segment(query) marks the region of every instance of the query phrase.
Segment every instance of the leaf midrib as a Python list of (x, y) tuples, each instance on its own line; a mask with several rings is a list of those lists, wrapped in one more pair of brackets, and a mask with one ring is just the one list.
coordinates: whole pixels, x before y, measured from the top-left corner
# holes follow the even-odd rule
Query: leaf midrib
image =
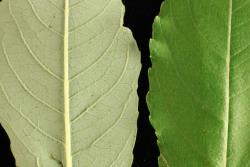
[(64, 116), (65, 134), (65, 161), (66, 167), (72, 167), (72, 162), (71, 143), (70, 115), (69, 110), (70, 110), (69, 105), (69, 0), (65, 0), (64, 15)]
[(229, 147), (228, 143), (229, 139), (229, 134), (230, 126), (229, 122), (230, 118), (230, 77), (231, 59), (231, 38), (232, 20), (232, 7), (233, 3), (231, 2), (234, 0), (229, 0), (228, 17), (228, 32), (227, 37), (228, 35), (227, 42), (227, 48), (226, 65), (227, 66), (226, 69), (226, 87), (225, 96), (226, 104), (225, 108), (226, 114), (226, 123), (227, 123), (226, 135), (225, 148), (226, 150), (224, 156), (224, 161), (225, 167), (227, 167), (228, 148)]

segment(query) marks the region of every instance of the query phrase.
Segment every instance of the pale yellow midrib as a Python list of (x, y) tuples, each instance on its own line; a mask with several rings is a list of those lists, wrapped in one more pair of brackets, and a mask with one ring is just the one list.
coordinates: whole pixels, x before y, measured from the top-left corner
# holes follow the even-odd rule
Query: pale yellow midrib
[(66, 167), (72, 167), (72, 163), (71, 144), (71, 131), (70, 122), (69, 103), (69, 44), (68, 46), (69, 38), (69, 0), (65, 0), (64, 17), (64, 115), (65, 133), (65, 161)]

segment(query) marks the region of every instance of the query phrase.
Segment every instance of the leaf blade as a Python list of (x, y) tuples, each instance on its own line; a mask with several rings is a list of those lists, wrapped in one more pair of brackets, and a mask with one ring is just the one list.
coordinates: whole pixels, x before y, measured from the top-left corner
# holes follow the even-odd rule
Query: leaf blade
[[(243, 49), (248, 43), (247, 37), (238, 34), (249, 34), (247, 28), (237, 31), (237, 27), (243, 23), (246, 18), (248, 11), (234, 12), (242, 7), (246, 9), (246, 2), (243, 6), (240, 2), (225, 0), (204, 2), (188, 1), (173, 1), (169, 0), (163, 4), (160, 15), (155, 19), (153, 38), (150, 43), (153, 66), (149, 73), (149, 76), (151, 85), (148, 97), (148, 102), (151, 113), (151, 121), (155, 128), (158, 136), (161, 152), (170, 166), (246, 166), (248, 162), (240, 149), (243, 145), (247, 148), (247, 142), (239, 138), (248, 136), (246, 128), (240, 131), (235, 127), (241, 127), (239, 122), (245, 118), (236, 118), (235, 115), (240, 115), (241, 112), (246, 113), (248, 104), (239, 96), (235, 97), (237, 103), (232, 99), (235, 93), (242, 89), (240, 85), (244, 79), (244, 85), (249, 82), (245, 72), (239, 69), (235, 72), (235, 65), (248, 70), (247, 65), (243, 68), (238, 61), (247, 57), (247, 50), (244, 56), (233, 57)], [(241, 103), (242, 112), (234, 107), (238, 106), (238, 109)], [(160, 157), (159, 162), (164, 167), (164, 163)], [(248, 94), (246, 90), (245, 97)]]
[[(136, 94), (137, 82), (140, 67), (138, 50), (130, 31), (122, 27), (124, 10), (121, 2), (116, 0), (105, 0), (68, 2), (68, 9), (64, 14), (64, 6), (66, 1), (59, 0), (55, 1), (28, 1), (5, 0), (0, 5), (0, 19), (1, 29), (0, 36), (2, 46), (0, 50), (0, 79), (1, 83), (0, 104), (0, 114), (1, 122), (10, 137), (15, 158), (18, 166), (98, 166), (130, 166), (132, 162), (132, 152), (136, 130), (137, 106), (138, 98)], [(66, 151), (64, 145), (67, 138), (72, 140), (65, 145), (71, 146), (72, 153)], [(65, 133), (65, 125), (68, 129), (71, 120), (70, 133)], [(65, 161), (72, 154), (72, 161)], [(94, 7), (92, 3), (100, 4)], [(65, 110), (69, 115), (64, 116)], [(64, 107), (65, 102), (69, 103)], [(78, 119), (74, 119), (79, 115)]]

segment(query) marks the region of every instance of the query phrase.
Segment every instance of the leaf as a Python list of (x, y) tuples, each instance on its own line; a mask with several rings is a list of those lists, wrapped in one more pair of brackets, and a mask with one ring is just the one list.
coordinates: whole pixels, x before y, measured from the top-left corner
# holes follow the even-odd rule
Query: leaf
[(246, 167), (250, 165), (250, 145), (249, 141), (250, 137), (249, 129), (250, 125), (250, 113), (249, 109), (250, 105), (250, 93), (249, 89), (250, 79), (248, 74), (250, 65), (249, 58), (250, 51), (249, 48), (250, 39), (249, 18), (250, 13), (249, 9), (250, 5), (249, 1), (217, 0), (202, 1), (190, 0), (168, 0), (162, 5), (160, 14), (155, 20), (153, 28), (153, 38), (150, 43), (152, 64), (152, 68), (149, 73), (150, 83), (150, 91), (147, 98), (151, 114), (151, 121), (156, 130), (161, 154), (159, 158), (159, 163), (161, 167), (169, 166), (174, 167)]
[(35, 0), (3, 0), (0, 5), (0, 39), (1, 43), (0, 52), (0, 117), (1, 123), (10, 137), (12, 150), (16, 159), (16, 165), (22, 167), (54, 167), (58, 166), (71, 167), (108, 167), (112, 166), (127, 167), (131, 165), (133, 147), (136, 133), (137, 109), (138, 98), (136, 94), (137, 83), (140, 67), (140, 61), (138, 49), (129, 30), (122, 26), (123, 22), (124, 8), (120, 0)]

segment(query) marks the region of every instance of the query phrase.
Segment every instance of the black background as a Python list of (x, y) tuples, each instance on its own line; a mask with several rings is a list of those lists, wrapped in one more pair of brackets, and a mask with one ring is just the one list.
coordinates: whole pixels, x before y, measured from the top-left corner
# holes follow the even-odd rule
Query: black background
[(126, 10), (124, 21), (124, 25), (130, 28), (137, 42), (138, 46), (141, 51), (141, 56), (142, 68), (141, 73), (139, 79), (138, 88), (139, 102), (139, 109), (138, 128), (137, 137), (134, 149), (134, 161), (132, 167), (158, 167), (157, 159), (159, 152), (156, 141), (157, 140), (155, 135), (154, 130), (149, 122), (149, 113), (146, 102), (146, 95), (148, 91), (148, 77), (147, 75), (148, 69), (151, 65), (150, 57), (149, 48), (148, 44), (152, 34), (152, 24), (156, 15), (159, 13), (160, 7), (162, 0), (123, 0)]
[[(129, 27), (133, 33), (134, 37), (136, 40), (141, 53), (142, 70), (139, 79), (139, 85), (138, 89), (139, 101), (139, 110), (138, 127), (138, 131), (135, 145), (134, 150), (134, 159), (132, 167), (158, 167), (157, 158), (159, 154), (159, 150), (156, 143), (156, 138), (154, 130), (150, 124), (148, 119), (149, 113), (146, 103), (146, 95), (148, 91), (148, 80), (147, 73), (148, 69), (151, 65), (149, 54), (150, 56), (148, 44), (151, 37), (152, 31), (152, 24), (155, 17), (159, 12), (160, 7), (162, 0), (122, 0), (126, 8), (126, 11), (124, 19), (124, 26)], [(0, 125), (0, 167), (15, 167), (15, 161), (11, 153), (10, 148), (10, 143), (6, 133)]]

